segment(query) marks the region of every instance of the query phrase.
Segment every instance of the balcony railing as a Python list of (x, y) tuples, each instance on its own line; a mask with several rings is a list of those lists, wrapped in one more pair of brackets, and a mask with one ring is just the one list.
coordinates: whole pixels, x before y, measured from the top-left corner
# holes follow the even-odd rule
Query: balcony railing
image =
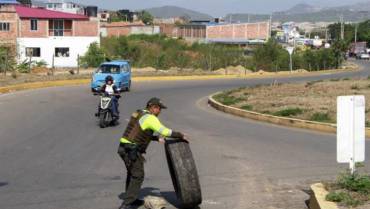
[(53, 29), (49, 30), (49, 36), (72, 36), (72, 30), (70, 29)]

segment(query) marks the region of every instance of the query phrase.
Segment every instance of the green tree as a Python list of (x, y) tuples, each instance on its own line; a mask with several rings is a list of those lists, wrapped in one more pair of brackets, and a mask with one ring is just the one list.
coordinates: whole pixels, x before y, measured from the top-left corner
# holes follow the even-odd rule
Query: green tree
[(143, 10), (139, 12), (138, 16), (139, 20), (141, 20), (144, 24), (148, 25), (152, 25), (154, 20), (154, 18), (150, 13), (145, 10)]
[(316, 65), (317, 61), (316, 57), (314, 52), (313, 54), (313, 51), (309, 49), (309, 50), (304, 51), (303, 54), (303, 59), (304, 65), (306, 70), (310, 71), (314, 70), (317, 65), (317, 63)]
[[(330, 24), (328, 27), (328, 31), (332, 40), (337, 40), (341, 39), (341, 23), (333, 23), (335, 24)], [(347, 42), (352, 42), (354, 39), (355, 28), (354, 25), (350, 24), (344, 24), (344, 40)]]
[(333, 54), (336, 61), (335, 64), (336, 68), (338, 68), (341, 64), (343, 61), (345, 52), (347, 51), (349, 46), (348, 42), (346, 42), (342, 40), (337, 40), (333, 42), (332, 47)]
[(13, 72), (16, 68), (16, 64), (15, 57), (12, 52), (10, 48), (9, 47), (1, 46), (0, 47), (0, 72), (6, 74), (7, 70), (9, 72)]
[(30, 0), (17, 0), (18, 2), (24, 5), (32, 6), (30, 5), (32, 5), (32, 1)]
[(358, 41), (363, 41), (367, 42), (368, 46), (370, 46), (370, 20), (369, 20), (359, 23), (358, 27), (358, 31), (357, 36), (358, 34)]
[(256, 64), (256, 70), (274, 71), (277, 70), (277, 66), (279, 65), (279, 57), (282, 57), (281, 53), (288, 53), (283, 49), (281, 45), (278, 44), (276, 40), (272, 39), (268, 39), (270, 40), (265, 44), (256, 48), (254, 55), (254, 59)]
[(91, 44), (90, 45), (88, 49), (88, 50), (84, 56), (80, 57), (80, 63), (83, 65), (90, 67), (98, 67), (101, 63), (105, 61), (105, 55), (103, 51), (96, 42)]

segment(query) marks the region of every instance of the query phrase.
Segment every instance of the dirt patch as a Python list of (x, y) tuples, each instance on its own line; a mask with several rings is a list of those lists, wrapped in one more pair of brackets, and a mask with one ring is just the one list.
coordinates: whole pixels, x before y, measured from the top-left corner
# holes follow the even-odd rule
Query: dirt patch
[(225, 69), (226, 68), (221, 68), (213, 72), (217, 73), (215, 74), (224, 75), (242, 75), (254, 73), (251, 70), (247, 69), (244, 67), (240, 65), (236, 66), (230, 66)]
[(147, 67), (145, 68), (132, 68), (132, 72), (135, 73), (143, 73), (154, 72), (158, 71), (154, 68), (152, 67)]
[[(338, 96), (349, 95), (365, 95), (366, 98), (370, 98), (370, 80), (364, 79), (351, 80), (345, 79), (343, 80), (337, 80), (310, 82), (297, 84), (281, 84), (273, 83), (270, 85), (251, 88), (243, 88), (229, 91), (215, 97), (215, 99), (224, 104), (243, 109), (273, 115), (321, 122), (336, 123), (336, 105)], [(366, 118), (370, 118), (370, 103), (366, 103)], [(365, 125), (370, 126), (370, 121), (367, 121)]]

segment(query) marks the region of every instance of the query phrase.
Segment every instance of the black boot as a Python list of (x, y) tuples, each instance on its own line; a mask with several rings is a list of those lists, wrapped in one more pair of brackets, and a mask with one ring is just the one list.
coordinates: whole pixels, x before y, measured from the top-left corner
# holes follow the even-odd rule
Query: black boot
[(125, 205), (123, 202), (122, 205), (118, 208), (121, 209), (137, 209), (138, 207), (131, 204), (129, 205)]
[(144, 205), (144, 200), (138, 199), (137, 199), (131, 204), (136, 206), (140, 206)]

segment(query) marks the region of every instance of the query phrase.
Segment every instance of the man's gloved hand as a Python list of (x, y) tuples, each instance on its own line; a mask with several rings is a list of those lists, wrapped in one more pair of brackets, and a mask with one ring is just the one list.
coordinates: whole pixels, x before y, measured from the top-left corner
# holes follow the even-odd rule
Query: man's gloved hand
[(187, 143), (189, 143), (189, 141), (187, 139), (186, 135), (180, 132), (173, 131), (171, 137), (177, 139), (179, 139)]
[(172, 138), (183, 139), (184, 138), (184, 134), (180, 132), (174, 131), (173, 131), (171, 136)]

